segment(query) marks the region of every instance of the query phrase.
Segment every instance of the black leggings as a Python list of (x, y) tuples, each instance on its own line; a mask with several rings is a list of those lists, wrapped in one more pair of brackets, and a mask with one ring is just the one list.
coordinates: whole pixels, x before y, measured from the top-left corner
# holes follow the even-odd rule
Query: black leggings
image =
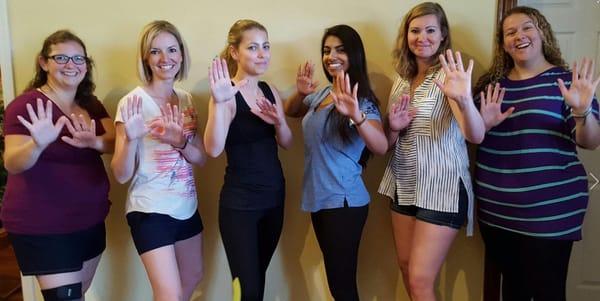
[(359, 300), (356, 277), (359, 245), (361, 238), (363, 228), (368, 214), (368, 205), (360, 207), (347, 207), (331, 209), (324, 209), (317, 212), (311, 213), (312, 224), (321, 250), (323, 254), (326, 273), (331, 294), (336, 301), (354, 301)]
[(227, 257), (232, 278), (239, 278), (243, 301), (258, 301), (263, 300), (266, 271), (279, 240), (283, 223), (283, 207), (261, 210), (239, 210), (220, 207), (219, 212), (219, 221), (220, 231)]
[(496, 266), (502, 275), (502, 292), (503, 300), (510, 301), (530, 301), (533, 297), (533, 301), (566, 301), (566, 282), (569, 262), (573, 241), (545, 239), (522, 235), (493, 227), (480, 223), (480, 229), (485, 246), (485, 253), (486, 259)]

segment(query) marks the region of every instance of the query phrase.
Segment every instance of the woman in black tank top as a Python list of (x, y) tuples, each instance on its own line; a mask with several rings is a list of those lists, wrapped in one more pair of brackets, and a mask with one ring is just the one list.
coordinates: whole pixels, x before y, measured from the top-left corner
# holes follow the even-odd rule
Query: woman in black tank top
[(204, 139), (208, 156), (217, 157), (225, 150), (227, 154), (227, 165), (224, 182), (220, 197), (219, 225), (232, 276), (239, 279), (242, 293), (242, 300), (263, 300), (263, 295), (266, 270), (279, 240), (283, 223), (283, 202), (285, 194), (284, 178), (277, 152), (279, 146), (286, 149), (291, 145), (292, 135), (285, 119), (281, 100), (276, 89), (257, 79), (267, 70), (270, 59), (270, 46), (266, 29), (260, 23), (250, 20), (238, 20), (231, 28), (228, 35), (228, 44), (221, 54), (221, 58), (213, 60), (209, 75), (211, 98), (209, 102), (209, 114)]

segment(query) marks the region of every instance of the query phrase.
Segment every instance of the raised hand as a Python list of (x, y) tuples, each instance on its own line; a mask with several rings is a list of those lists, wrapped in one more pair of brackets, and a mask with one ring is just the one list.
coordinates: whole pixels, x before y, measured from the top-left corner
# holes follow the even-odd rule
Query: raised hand
[(472, 101), (471, 88), (471, 79), (473, 67), (473, 60), (469, 60), (468, 68), (465, 71), (461, 55), (458, 51), (453, 55), (452, 50), (448, 49), (446, 52), (446, 58), (442, 53), (439, 57), (442, 69), (445, 73), (445, 79), (443, 83), (437, 80), (435, 82), (436, 84), (448, 98), (457, 102), (461, 106), (467, 102)]
[(593, 97), (600, 81), (600, 76), (595, 80), (593, 79), (594, 67), (594, 61), (586, 58), (583, 58), (578, 66), (577, 62), (573, 62), (573, 70), (572, 81), (568, 90), (562, 79), (558, 79), (559, 88), (566, 102), (571, 108), (574, 114), (582, 116), (591, 108)]
[(89, 126), (86, 122), (83, 115), (76, 116), (75, 114), (71, 114), (71, 120), (66, 123), (67, 128), (73, 137), (63, 136), (60, 138), (66, 143), (78, 148), (96, 148), (99, 142), (98, 138), (96, 135), (96, 127), (95, 120), (91, 119)]
[(355, 84), (353, 88), (351, 88), (349, 75), (342, 71), (335, 77), (334, 87), (330, 93), (334, 103), (335, 107), (339, 113), (350, 118), (356, 122), (359, 122), (361, 118), (361, 112), (359, 106), (357, 95), (358, 87), (358, 83)]
[(144, 122), (142, 106), (142, 99), (139, 95), (134, 95), (128, 98), (125, 106), (121, 108), (121, 115), (128, 141), (132, 141), (144, 137), (148, 133), (149, 129)]
[(184, 115), (182, 111), (181, 113), (176, 105), (172, 106), (170, 104), (166, 104), (166, 106), (161, 107), (161, 116), (153, 121), (150, 125), (151, 132), (152, 137), (158, 140), (162, 143), (169, 144), (177, 148), (182, 148), (185, 146), (186, 138), (183, 133)]
[(303, 95), (308, 95), (315, 92), (318, 85), (318, 81), (313, 81), (314, 69), (314, 64), (307, 61), (304, 65), (300, 65), (298, 68), (296, 80), (296, 84), (298, 92)]
[(16, 117), (29, 131), (34, 142), (37, 145), (42, 149), (45, 149), (48, 145), (56, 140), (66, 122), (68, 121), (67, 117), (62, 116), (57, 120), (56, 124), (53, 123), (52, 118), (53, 114), (52, 109), (52, 104), (49, 99), (46, 103), (46, 109), (41, 98), (37, 98), (37, 114), (33, 109), (32, 105), (28, 103), (26, 107), (31, 121), (28, 121), (20, 115)]
[(239, 88), (245, 85), (247, 81), (246, 80), (239, 82), (237, 86), (231, 85), (231, 80), (225, 59), (219, 59), (217, 58), (213, 60), (208, 73), (211, 94), (213, 99), (217, 103), (222, 103), (231, 100), (239, 90)]
[(501, 104), (505, 93), (505, 89), (500, 87), (499, 83), (496, 83), (493, 89), (491, 84), (488, 84), (486, 94), (482, 90), (480, 93), (480, 113), (485, 125), (487, 131), (488, 130), (496, 126), (506, 119), (510, 115), (514, 112), (515, 108), (511, 107), (504, 112), (501, 112)]
[(409, 106), (410, 102), (410, 95), (403, 94), (399, 100), (392, 105), (388, 114), (388, 120), (389, 126), (392, 131), (398, 132), (406, 128), (410, 123), (416, 114), (416, 110)]
[(285, 122), (285, 117), (283, 112), (280, 107), (272, 103), (267, 99), (262, 96), (257, 99), (256, 103), (260, 111), (255, 114), (258, 116), (264, 121), (269, 124), (277, 126)]

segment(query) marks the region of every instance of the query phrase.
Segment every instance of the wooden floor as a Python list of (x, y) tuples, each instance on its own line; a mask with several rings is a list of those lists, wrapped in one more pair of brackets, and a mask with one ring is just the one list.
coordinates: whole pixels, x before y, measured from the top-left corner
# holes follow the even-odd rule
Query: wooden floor
[(23, 301), (22, 293), (20, 289), (20, 275), (14, 254), (13, 248), (9, 244), (5, 233), (0, 228), (0, 301)]

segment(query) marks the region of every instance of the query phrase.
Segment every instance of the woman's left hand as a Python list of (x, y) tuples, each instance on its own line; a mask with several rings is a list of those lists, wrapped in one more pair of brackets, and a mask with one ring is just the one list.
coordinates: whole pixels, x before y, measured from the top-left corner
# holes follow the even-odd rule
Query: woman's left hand
[(256, 115), (260, 117), (265, 122), (272, 125), (277, 126), (285, 122), (285, 116), (283, 111), (277, 105), (272, 103), (267, 99), (263, 96), (258, 96), (256, 104), (259, 110)]
[(454, 56), (451, 49), (446, 50), (446, 58), (442, 53), (439, 57), (442, 68), (445, 74), (445, 79), (443, 83), (436, 80), (435, 83), (449, 99), (456, 101), (461, 107), (467, 102), (472, 101), (471, 80), (473, 65), (473, 59), (469, 60), (469, 65), (465, 71), (460, 52), (457, 51)]
[(567, 89), (563, 79), (557, 79), (559, 88), (566, 102), (571, 108), (574, 114), (583, 115), (591, 106), (595, 91), (600, 81), (600, 76), (595, 81), (593, 80), (594, 66), (594, 61), (586, 58), (585, 58), (580, 61), (579, 70), (577, 62), (573, 62), (573, 72), (571, 86)]
[(361, 114), (357, 95), (358, 87), (358, 83), (355, 84), (353, 88), (351, 88), (349, 75), (342, 71), (335, 79), (335, 83), (333, 88), (330, 93), (334, 104), (337, 111), (344, 116), (347, 116), (356, 122), (360, 122)]
[(62, 136), (61, 139), (66, 143), (72, 146), (79, 148), (91, 148), (96, 149), (100, 141), (96, 135), (96, 129), (95, 120), (91, 119), (89, 125), (85, 120), (84, 116), (81, 113), (78, 117), (74, 114), (70, 114), (70, 120), (66, 122), (67, 129), (71, 134), (73, 138), (66, 136)]
[(186, 138), (183, 133), (184, 116), (183, 112), (180, 112), (177, 105), (171, 106), (169, 103), (160, 108), (161, 112), (161, 116), (150, 123), (150, 133), (153, 138), (156, 139), (162, 143), (169, 144), (176, 148), (182, 148), (185, 146)]

